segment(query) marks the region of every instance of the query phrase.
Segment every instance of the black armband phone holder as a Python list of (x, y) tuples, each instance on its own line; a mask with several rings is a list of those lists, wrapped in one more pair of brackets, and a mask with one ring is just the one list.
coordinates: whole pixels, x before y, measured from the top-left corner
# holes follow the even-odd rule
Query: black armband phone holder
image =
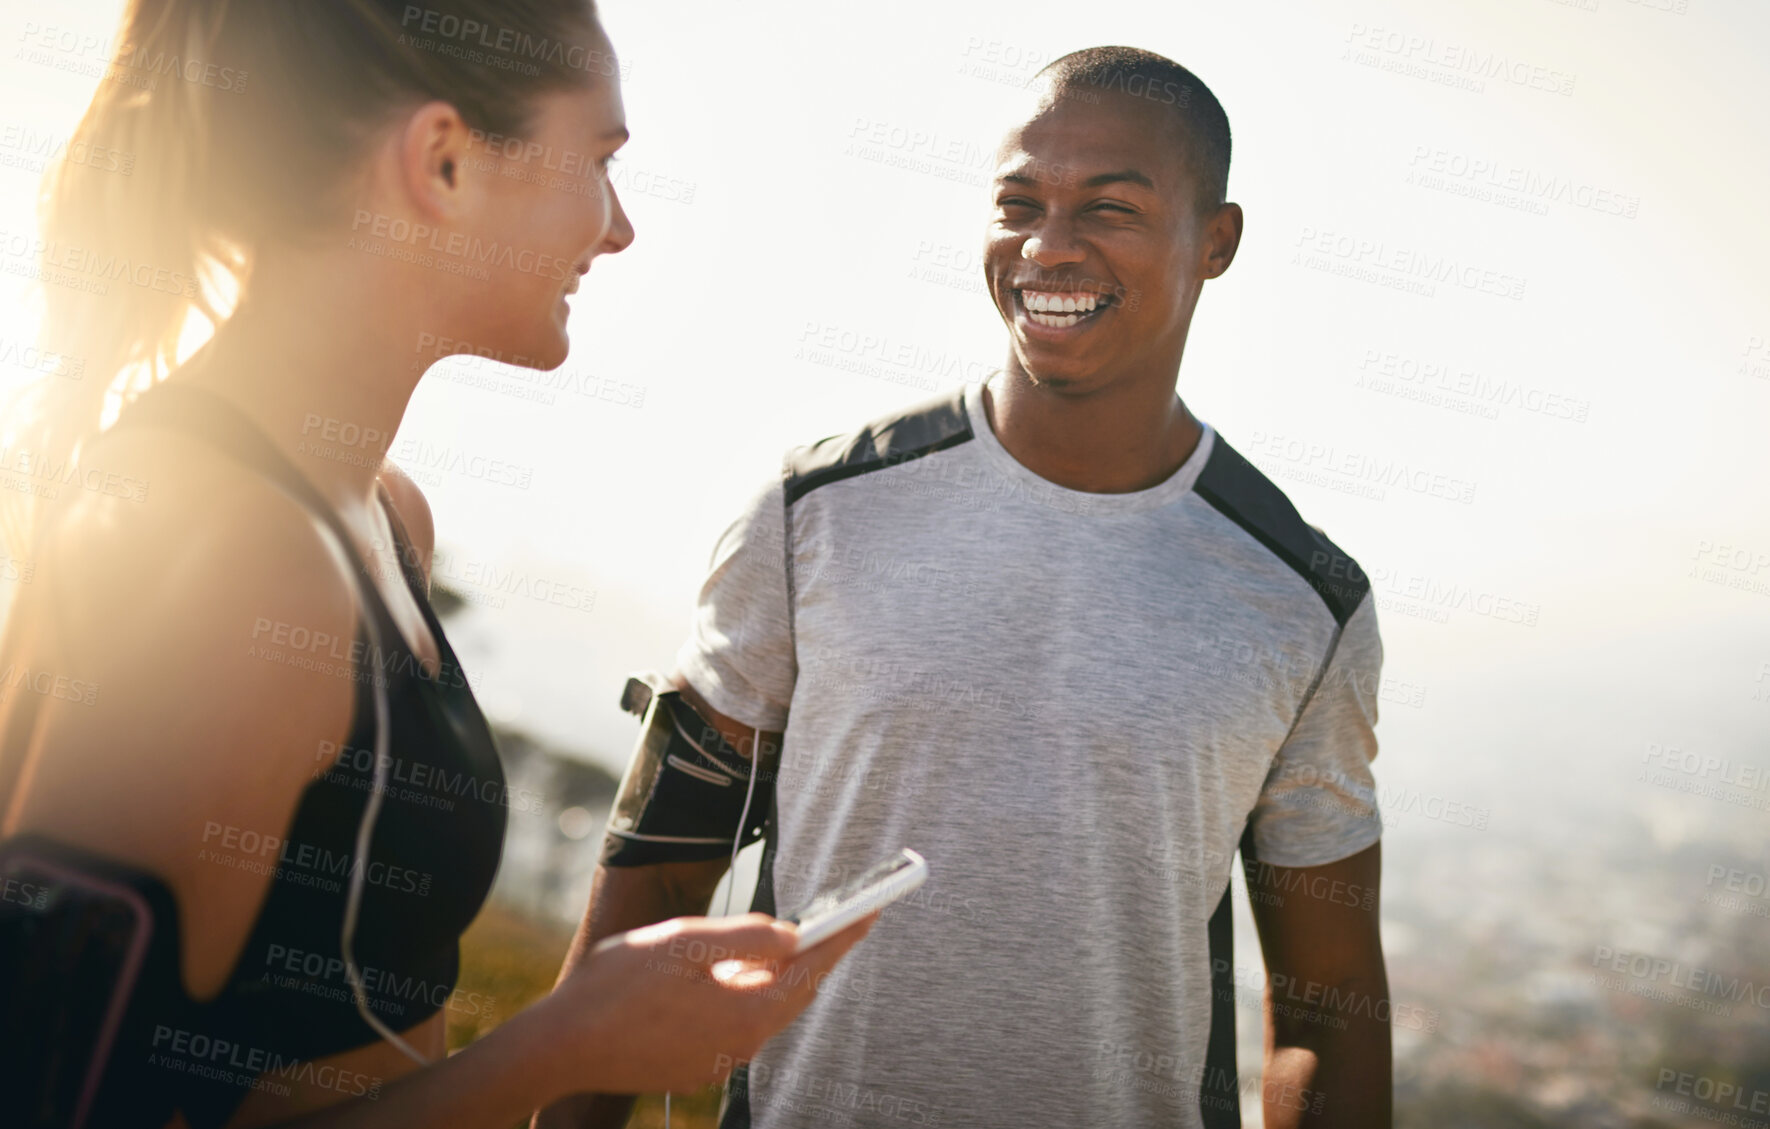
[(152, 875), (34, 834), (25, 834), (0, 843), (0, 1084), (7, 1096), (7, 1124), (26, 1129), (84, 1129), (117, 1124), (163, 1124), (176, 1110), (172, 1088), (181, 1076), (151, 1064), (149, 1031), (181, 1029), (188, 1005), (180, 980), (177, 906), (169, 888)]
[(772, 771), (763, 768), (752, 783), (753, 760), (742, 755), (660, 676), (648, 672), (629, 677), (621, 699), (622, 708), (642, 718), (641, 733), (608, 818), (602, 862), (608, 866), (632, 866), (674, 861), (699, 861), (729, 856), (740, 840), (745, 846), (763, 836), (773, 782)]

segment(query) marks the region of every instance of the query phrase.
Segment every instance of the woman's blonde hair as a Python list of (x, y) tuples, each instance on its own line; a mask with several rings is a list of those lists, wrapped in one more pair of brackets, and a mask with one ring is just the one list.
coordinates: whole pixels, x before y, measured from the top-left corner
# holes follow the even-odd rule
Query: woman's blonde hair
[[(247, 294), (255, 250), (268, 239), (296, 240), (337, 223), (345, 196), (340, 190), (373, 132), (394, 114), (435, 99), (452, 103), (472, 129), (512, 138), (526, 132), (537, 96), (614, 73), (589, 0), (129, 0), (106, 75), (67, 147), (69, 152), (105, 157), (58, 164), (46, 177), (40, 207), (45, 314), (41, 346), (73, 362), (32, 381), (9, 408), (0, 444), (41, 469), (76, 466), (81, 445), (128, 395), (154, 383), (178, 362), (187, 333), (218, 327)], [(14, 556), (29, 542), (37, 518), (31, 495), (8, 490), (5, 536)]]

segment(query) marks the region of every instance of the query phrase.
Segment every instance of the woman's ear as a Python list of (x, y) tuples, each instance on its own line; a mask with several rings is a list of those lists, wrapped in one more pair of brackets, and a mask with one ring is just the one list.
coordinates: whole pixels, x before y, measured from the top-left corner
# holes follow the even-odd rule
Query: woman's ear
[(444, 222), (457, 217), (465, 206), (466, 157), (471, 139), (471, 132), (453, 104), (432, 100), (411, 113), (400, 136), (398, 154), (401, 183), (416, 210), (429, 219)]

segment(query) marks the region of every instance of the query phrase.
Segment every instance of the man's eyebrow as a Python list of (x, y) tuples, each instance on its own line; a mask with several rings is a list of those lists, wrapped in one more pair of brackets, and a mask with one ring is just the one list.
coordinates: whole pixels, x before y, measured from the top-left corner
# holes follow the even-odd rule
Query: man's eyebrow
[[(1155, 185), (1151, 178), (1138, 170), (1128, 168), (1120, 171), (1098, 174), (1082, 182), (1082, 187), (1094, 188), (1116, 183), (1131, 183), (1154, 189)], [(1000, 183), (1020, 185), (1031, 185), (1040, 183), (1041, 178), (1033, 173), (1014, 172), (1001, 175), (997, 178)]]
[(1114, 183), (1129, 182), (1153, 189), (1155, 185), (1151, 178), (1136, 169), (1127, 168), (1116, 172), (1099, 174), (1084, 181), (1082, 186), (1092, 188)]

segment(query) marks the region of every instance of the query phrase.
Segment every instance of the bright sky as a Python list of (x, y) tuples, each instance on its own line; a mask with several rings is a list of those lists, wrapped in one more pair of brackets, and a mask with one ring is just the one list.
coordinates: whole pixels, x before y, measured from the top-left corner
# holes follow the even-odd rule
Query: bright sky
[[(1220, 96), (1236, 134), (1230, 193), (1249, 217), (1238, 262), (1205, 290), (1180, 378), (1181, 394), (1376, 576), (1387, 655), (1379, 780), (1490, 805), (1497, 823), (1612, 792), (1655, 812), (1668, 840), (1722, 812), (1635, 782), (1648, 741), (1770, 765), (1770, 280), (1764, 192), (1770, 181), (1770, 9), (1740, 0), (1519, 0), (1506, 4), (1288, 2), (987, 5), (966, 0), (859, 8), (821, 3), (663, 5), (606, 0), (603, 17), (623, 61), (631, 141), (616, 176), (638, 237), (630, 252), (597, 262), (572, 313), (573, 348), (549, 405), (461, 382), (489, 375), (505, 389), (535, 388), (535, 374), (439, 365), (420, 387), (399, 440), (459, 447), (533, 467), (527, 490), (450, 477), (427, 487), (446, 557), (462, 579), (510, 569), (596, 593), (587, 613), (514, 596), (465, 616), (455, 639), (490, 711), (612, 765), (624, 763), (634, 730), (613, 704), (628, 669), (669, 664), (715, 536), (788, 447), (845, 429), (998, 365), (1004, 334), (979, 284), (988, 165), (1019, 81), (1064, 50), (1109, 42), (1151, 47), (1193, 68)], [(118, 3), (0, 1), (0, 232), (29, 233), (41, 143), (67, 137), (95, 83), (76, 71), (103, 57), (41, 45), (112, 34)], [(23, 281), (0, 274), (0, 369), (11, 382), (37, 321)]]

